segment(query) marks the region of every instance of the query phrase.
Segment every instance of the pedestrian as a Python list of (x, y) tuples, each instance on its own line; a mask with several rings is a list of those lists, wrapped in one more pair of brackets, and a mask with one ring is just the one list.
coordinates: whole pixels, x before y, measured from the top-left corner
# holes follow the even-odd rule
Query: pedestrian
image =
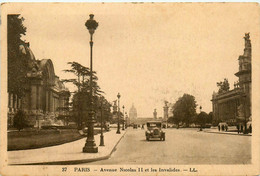
[(250, 123), (249, 129), (249, 133), (252, 133), (252, 127)]
[(222, 125), (222, 131), (224, 131), (224, 125)]
[(237, 129), (238, 135), (240, 133), (239, 124), (237, 124)]
[(241, 125), (241, 134), (243, 131), (243, 125)]
[(218, 131), (220, 131), (220, 125), (218, 125)]
[(225, 125), (225, 131), (229, 130), (228, 129), (227, 125)]

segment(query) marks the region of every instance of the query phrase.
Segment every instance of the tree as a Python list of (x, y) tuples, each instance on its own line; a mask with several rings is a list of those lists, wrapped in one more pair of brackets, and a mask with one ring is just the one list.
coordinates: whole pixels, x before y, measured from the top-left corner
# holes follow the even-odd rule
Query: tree
[(28, 56), (22, 52), (22, 49), (25, 51), (25, 49), (26, 48), (22, 48), (22, 46), (27, 44), (25, 42), (21, 40), (22, 35), (25, 35), (26, 31), (26, 27), (23, 26), (23, 23), (24, 19), (19, 17), (19, 15), (8, 15), (7, 26), (7, 38), (8, 60), (8, 92), (16, 94), (19, 98), (23, 97), (28, 89), (28, 82), (27, 73), (29, 69)]
[[(78, 88), (74, 95), (72, 101), (73, 115), (77, 121), (78, 129), (82, 129), (83, 125), (83, 121), (85, 121), (88, 115), (88, 113), (87, 113), (90, 109), (90, 75), (91, 77), (90, 69), (76, 62), (68, 62), (69, 66), (70, 65), (71, 69), (64, 70), (65, 72), (69, 72), (74, 74), (76, 77), (76, 79), (66, 79), (62, 80), (62, 82), (75, 84), (74, 85)], [(92, 101), (93, 102), (92, 107), (95, 111), (99, 110), (98, 100), (100, 95), (103, 93), (97, 83), (98, 78), (95, 71), (93, 71), (92, 74), (92, 90), (93, 94)]]
[(18, 129), (19, 131), (27, 126), (26, 120), (26, 116), (24, 112), (25, 111), (19, 110), (18, 111), (15, 115), (14, 118), (14, 127)]
[(183, 96), (179, 98), (173, 106), (173, 119), (178, 126), (179, 122), (184, 122), (188, 127), (191, 121), (191, 118), (196, 115), (196, 109), (197, 103), (196, 105), (195, 97), (191, 95), (187, 94), (184, 94)]
[(106, 100), (104, 96), (100, 95), (102, 96), (99, 96), (97, 101), (98, 103), (97, 107), (98, 111), (96, 111), (97, 121), (100, 122), (101, 122), (101, 109), (103, 113), (103, 122), (110, 121), (111, 121), (112, 117), (111, 108), (112, 105)]
[(230, 87), (228, 80), (228, 79), (225, 78), (223, 82), (221, 81), (222, 82), (217, 82), (217, 86), (219, 87), (218, 93), (222, 93), (228, 91), (229, 91)]
[(202, 112), (198, 114), (197, 119), (198, 124), (200, 125), (200, 129), (202, 130), (203, 126), (205, 126), (206, 121), (208, 117), (208, 114), (207, 113), (202, 111)]
[(210, 112), (208, 115), (208, 117), (206, 121), (206, 123), (208, 123), (212, 124), (213, 118), (213, 112)]

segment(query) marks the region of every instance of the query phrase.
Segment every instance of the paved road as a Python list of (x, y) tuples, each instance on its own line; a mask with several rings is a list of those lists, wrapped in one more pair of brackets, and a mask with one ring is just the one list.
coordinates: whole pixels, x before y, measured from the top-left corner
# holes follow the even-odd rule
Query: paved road
[(110, 159), (89, 163), (88, 164), (94, 165), (117, 164), (189, 164), (246, 164), (250, 163), (251, 153), (251, 136), (244, 136), (208, 133), (202, 132), (198, 132), (197, 129), (166, 129), (166, 141), (145, 141), (145, 130), (139, 129), (128, 129), (128, 131), (117, 147), (116, 151), (112, 155)]

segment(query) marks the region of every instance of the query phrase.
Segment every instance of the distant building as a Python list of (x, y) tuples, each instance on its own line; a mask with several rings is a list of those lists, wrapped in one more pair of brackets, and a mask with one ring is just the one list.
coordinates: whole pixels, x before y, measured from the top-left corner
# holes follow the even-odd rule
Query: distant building
[(137, 117), (137, 111), (135, 107), (134, 108), (134, 104), (133, 104), (129, 111), (129, 116), (130, 120), (138, 118)]
[(234, 83), (234, 89), (232, 90), (221, 91), (221, 86), (219, 92), (217, 93), (214, 92), (212, 97), (213, 113), (213, 121), (218, 122), (226, 122), (234, 124), (251, 120), (251, 43), (249, 33), (246, 33), (244, 38), (245, 42), (245, 46), (243, 55), (240, 55), (238, 59), (239, 63), (239, 71), (234, 74), (238, 77), (239, 81)]
[(28, 85), (29, 89), (23, 98), (19, 98), (14, 92), (8, 92), (8, 126), (12, 128), (14, 121), (14, 116), (18, 109), (21, 109), (25, 111), (27, 117), (28, 125), (33, 126), (37, 125), (37, 121), (49, 119), (53, 119), (68, 112), (64, 110), (68, 105), (70, 94), (68, 90), (55, 74), (53, 64), (50, 59), (37, 60), (29, 47), (29, 43), (22, 42), (19, 47), (20, 57), (25, 57), (29, 64), (29, 69), (30, 71), (26, 74), (29, 79)]

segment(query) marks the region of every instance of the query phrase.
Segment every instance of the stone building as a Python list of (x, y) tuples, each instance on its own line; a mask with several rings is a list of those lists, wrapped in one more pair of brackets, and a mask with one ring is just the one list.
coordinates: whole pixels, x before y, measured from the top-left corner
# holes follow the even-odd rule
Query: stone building
[(132, 106), (129, 111), (129, 116), (130, 120), (138, 118), (137, 117), (137, 111), (135, 107), (134, 108), (134, 104), (132, 104)]
[(40, 121), (53, 120), (57, 117), (61, 115), (65, 115), (69, 112), (64, 110), (68, 107), (68, 103), (70, 95), (70, 93), (68, 90), (55, 74), (53, 64), (50, 59), (37, 60), (29, 47), (29, 43), (22, 42), (19, 47), (19, 51), (22, 56), (20, 57), (26, 57), (30, 71), (27, 74), (28, 79), (29, 77), (28, 90), (23, 98), (19, 98), (16, 94), (8, 92), (8, 125), (9, 127), (13, 126), (14, 121), (13, 119), (16, 112), (20, 109), (24, 110), (27, 116), (27, 123), (31, 126), (35, 126), (40, 125)]
[[(243, 55), (240, 55), (238, 59), (239, 63), (239, 71), (234, 74), (238, 77), (238, 81), (234, 83), (234, 90), (228, 90), (220, 91), (217, 93), (214, 92), (212, 97), (213, 113), (213, 121), (218, 122), (226, 122), (231, 124), (244, 123), (251, 120), (251, 43), (249, 33), (246, 33), (244, 38), (245, 42), (245, 46)], [(221, 88), (220, 86), (220, 90), (222, 90)]]

